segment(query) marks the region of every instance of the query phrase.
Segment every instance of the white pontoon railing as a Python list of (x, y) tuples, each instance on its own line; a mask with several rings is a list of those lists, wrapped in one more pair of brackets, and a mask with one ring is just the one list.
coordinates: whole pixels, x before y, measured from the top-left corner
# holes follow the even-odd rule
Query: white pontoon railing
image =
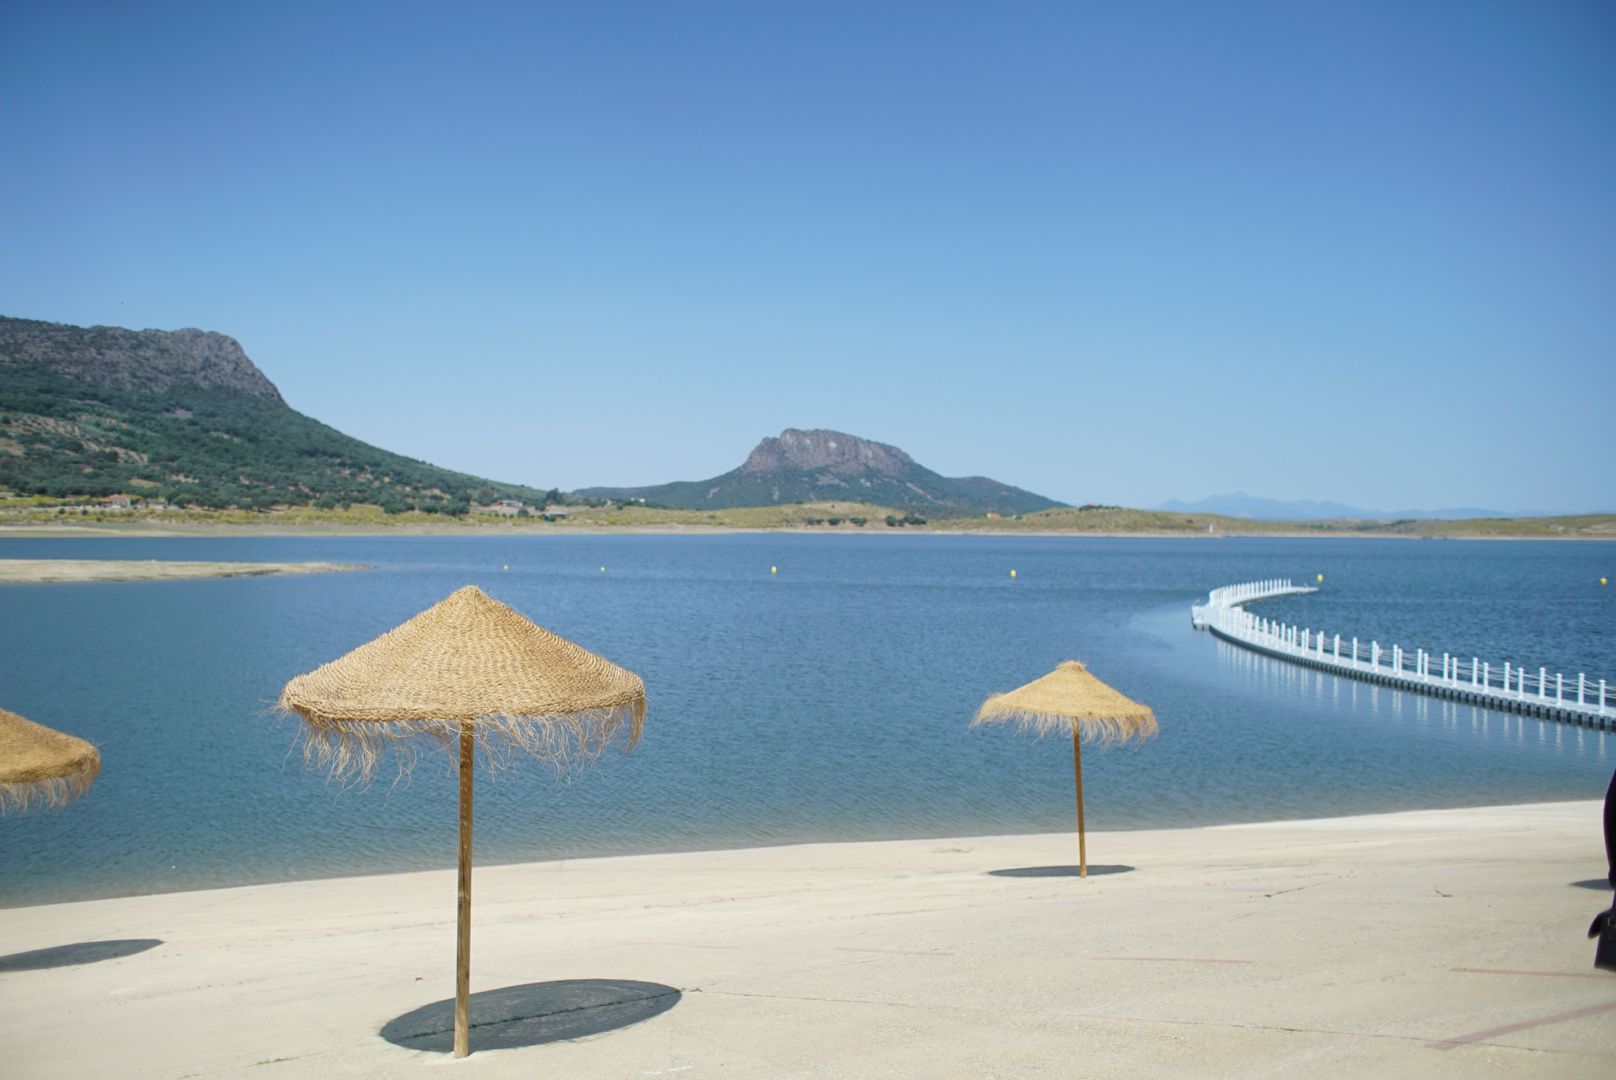
[(1315, 587), (1299, 586), (1284, 578), (1215, 588), (1205, 604), (1192, 606), (1192, 624), (1232, 643), (1282, 659), (1338, 674), (1427, 694), (1469, 701), (1491, 708), (1589, 724), (1606, 730), (1616, 726), (1616, 687), (1607, 687), (1607, 680), (1553, 673), (1542, 667), (1532, 672), (1509, 661), (1497, 665), (1472, 657), (1391, 646), (1264, 619), (1243, 609), (1243, 604), (1282, 596), (1317, 592)]

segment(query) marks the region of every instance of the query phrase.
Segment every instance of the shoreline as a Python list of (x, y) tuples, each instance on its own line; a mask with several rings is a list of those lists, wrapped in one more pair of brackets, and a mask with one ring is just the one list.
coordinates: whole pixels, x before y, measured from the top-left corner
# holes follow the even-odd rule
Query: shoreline
[[(996, 841), (1015, 843), (1070, 840), (1075, 846), (1075, 832), (1070, 827), (1042, 832), (1020, 833), (954, 833), (939, 835), (804, 840), (729, 846), (703, 846), (635, 851), (604, 851), (564, 856), (476, 862), (477, 871), (596, 863), (605, 860), (666, 859), (737, 856), (747, 853), (781, 853), (810, 848), (832, 849), (855, 846), (921, 844), (984, 844)], [(1330, 829), (1348, 828), (1366, 820), (1418, 815), (1576, 807), (1591, 801), (1583, 798), (1517, 803), (1482, 803), (1448, 807), (1367, 811), (1363, 813), (1191, 824), (1165, 828), (1087, 828), (1091, 847), (1095, 837), (1129, 837), (1147, 833), (1180, 835), (1225, 830), (1256, 830), (1288, 827)], [(371, 870), (354, 873), (336, 873), (131, 892), (11, 904), (0, 898), (0, 912), (96, 903), (208, 895), (240, 889), (268, 889), (316, 885), (335, 882), (373, 882), (378, 879), (452, 873), (451, 848), (445, 840), (442, 866)]]
[(1424, 535), (1367, 531), (1226, 531), (1217, 533), (1038, 529), (867, 528), (677, 524), (557, 526), (553, 525), (400, 525), (396, 526), (181, 524), (158, 526), (110, 524), (104, 526), (28, 525), (0, 524), (0, 543), (9, 538), (52, 539), (91, 538), (182, 538), (239, 537), (272, 538), (326, 537), (379, 538), (407, 536), (509, 538), (624, 535), (677, 536), (779, 534), (813, 536), (1049, 537), (1053, 538), (1222, 540), (1227, 539), (1305, 539), (1327, 541), (1349, 539), (1400, 541), (1616, 542), (1616, 533), (1593, 535), (1505, 536), (1482, 533)]
[[(1601, 1075), (1616, 1066), (1616, 975), (1594, 970), (1586, 921), (1610, 903), (1597, 800), (1091, 834), (1089, 878), (1074, 877), (1075, 841), (1070, 833), (852, 842), (477, 867), (473, 888), (472, 1064), (485, 1076), (880, 1075), (922, 1078), (1066, 1073), (1080, 1059), (1088, 1075), (1186, 1077), (1275, 1074), (1416, 1076), (1468, 1080), (1478, 1068), (1535, 1076)], [(443, 1009), (453, 983), (455, 871), (448, 869), (11, 908), (0, 922), (0, 984), (10, 989), (11, 1063), (21, 1075), (395, 1077), (446, 1064)], [(624, 988), (657, 996), (659, 1007), (635, 1011)], [(570, 995), (586, 990), (616, 996), (583, 1004)], [(175, 1008), (184, 1007), (185, 1036), (174, 1038)]]

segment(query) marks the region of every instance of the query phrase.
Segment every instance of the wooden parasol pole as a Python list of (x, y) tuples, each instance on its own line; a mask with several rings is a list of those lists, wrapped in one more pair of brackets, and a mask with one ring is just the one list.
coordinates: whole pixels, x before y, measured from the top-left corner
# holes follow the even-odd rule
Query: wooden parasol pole
[(457, 1058), (469, 1055), (469, 1001), (471, 882), (474, 736), (470, 721), (463, 721), (460, 730), (458, 890), (454, 1054)]
[(1080, 877), (1087, 878), (1086, 859), (1086, 844), (1085, 840), (1080, 738), (1077, 727), (1074, 723), (1073, 731), (1074, 767), (1076, 790), (1076, 799), (1078, 834), (1080, 857)]

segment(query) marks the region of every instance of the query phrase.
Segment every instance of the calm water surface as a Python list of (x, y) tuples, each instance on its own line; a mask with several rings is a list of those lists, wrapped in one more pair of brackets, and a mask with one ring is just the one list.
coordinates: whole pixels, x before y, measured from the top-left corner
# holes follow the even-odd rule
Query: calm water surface
[(89, 794), (68, 809), (0, 820), (0, 905), (452, 865), (455, 849), (453, 782), (441, 757), (426, 759), (408, 783), (344, 792), (305, 772), (293, 749), (296, 724), (266, 715), (283, 682), (367, 641), (469, 582), (645, 678), (651, 707), (642, 744), (566, 781), (535, 765), (478, 783), (478, 862), (829, 840), (1071, 829), (1072, 768), (1066, 744), (965, 728), (979, 702), (1074, 658), (1157, 712), (1162, 734), (1147, 744), (1084, 755), (1089, 828), (1126, 829), (1602, 796), (1616, 762), (1612, 735), (1389, 691), (1257, 658), (1189, 629), (1188, 606), (1212, 587), (1261, 577), (1327, 575), (1324, 592), (1256, 607), (1299, 625), (1616, 680), (1616, 595), (1597, 580), (1616, 575), (1616, 545), (1231, 539), (759, 535), (709, 536), (250, 538), (0, 540), (0, 557), (370, 562), (372, 571), (327, 576), (0, 587), (0, 706), (98, 743), (105, 768)]

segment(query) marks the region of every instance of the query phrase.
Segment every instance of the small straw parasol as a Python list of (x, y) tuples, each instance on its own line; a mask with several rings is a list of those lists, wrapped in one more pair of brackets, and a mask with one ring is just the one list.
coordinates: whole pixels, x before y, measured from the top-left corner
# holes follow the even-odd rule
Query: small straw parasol
[(324, 765), (332, 777), (368, 781), (382, 753), (396, 748), (402, 773), (413, 763), (413, 736), (427, 736), (447, 749), (459, 743), (459, 854), (455, 1042), (455, 1057), (469, 1054), (470, 891), (473, 761), (479, 748), (491, 769), (505, 766), (516, 752), (563, 766), (573, 758), (595, 758), (625, 726), (630, 747), (639, 738), (647, 705), (642, 679), (540, 626), (470, 585), (388, 632), (312, 672), (292, 679), (283, 689), (279, 705), (305, 719), (305, 763)]
[(980, 707), (970, 726), (1007, 722), (1015, 723), (1020, 731), (1033, 730), (1040, 738), (1054, 731), (1072, 735), (1081, 877), (1087, 877), (1081, 756), (1081, 741), (1097, 741), (1102, 745), (1148, 738), (1157, 732), (1157, 724), (1151, 709), (1126, 697), (1091, 674), (1081, 662), (1070, 660), (1060, 663), (1055, 670), (1015, 690), (991, 696)]
[(64, 806), (84, 793), (99, 774), (101, 757), (95, 746), (82, 739), (59, 732), (0, 708), (0, 814), (12, 809), (23, 810), (38, 802), (50, 807)]

